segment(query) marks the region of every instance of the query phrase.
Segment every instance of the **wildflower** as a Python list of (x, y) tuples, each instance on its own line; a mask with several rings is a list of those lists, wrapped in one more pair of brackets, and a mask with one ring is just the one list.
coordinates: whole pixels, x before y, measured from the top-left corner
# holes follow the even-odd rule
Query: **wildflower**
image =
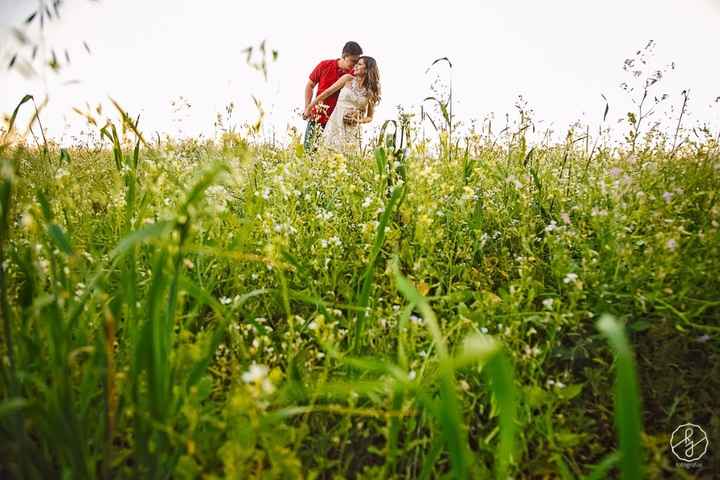
[(672, 239), (668, 239), (665, 245), (666, 249), (670, 251), (672, 251), (676, 250), (677, 246), (677, 244), (676, 240), (671, 238)]
[(548, 226), (546, 226), (545, 231), (547, 232), (551, 232), (557, 229), (557, 225), (555, 220), (552, 220)]
[(488, 333), (488, 329), (485, 327), (481, 327), (480, 331), (482, 332), (480, 333), (486, 334)]
[(484, 246), (486, 244), (490, 237), (485, 231), (481, 236), (480, 238), (481, 244), (481, 246)]
[(25, 230), (29, 230), (33, 227), (34, 223), (34, 219), (32, 215), (26, 212), (22, 214), (20, 223), (22, 228)]
[(269, 370), (267, 366), (260, 364), (253, 363), (250, 367), (248, 371), (242, 374), (242, 379), (245, 383), (256, 387), (259, 391), (258, 393), (270, 394), (274, 392), (275, 388), (272, 382), (268, 376)]
[(224, 296), (219, 299), (219, 300), (221, 304), (226, 305), (230, 304), (232, 301), (232, 299), (226, 296)]
[(264, 380), (267, 376), (269, 369), (264, 365), (260, 365), (253, 363), (250, 367), (248, 371), (242, 374), (242, 380), (246, 383), (253, 383), (258, 382)]
[(564, 283), (567, 284), (572, 283), (570, 282), (575, 282), (578, 278), (577, 274), (571, 272), (567, 274), (566, 275), (563, 280)]
[(551, 379), (548, 379), (546, 383), (549, 386), (553, 386), (559, 389), (565, 388), (567, 386), (559, 380), (557, 381)]
[(564, 212), (563, 211), (560, 215), (562, 220), (566, 225), (570, 225), (571, 223), (571, 221), (568, 213)]
[(506, 181), (511, 184), (517, 189), (521, 189), (523, 185), (522, 184), (514, 175), (509, 175), (511, 176), (507, 177)]
[(408, 374), (408, 379), (411, 381), (415, 379), (417, 375), (416, 374), (415, 370), (411, 370)]
[(670, 203), (672, 199), (673, 195), (671, 192), (666, 192), (668, 191), (664, 192), (662, 196), (663, 198), (666, 203)]
[(55, 177), (56, 180), (60, 180), (67, 176), (68, 176), (68, 172), (65, 168), (61, 168), (57, 170)]
[(372, 200), (372, 196), (368, 195), (363, 201), (362, 206), (363, 208), (367, 208), (371, 205), (373, 198)]
[(524, 348), (524, 352), (525, 356), (530, 357), (534, 357), (540, 354), (541, 350), (536, 346), (530, 347), (526, 345)]
[(317, 214), (318, 219), (325, 221), (328, 221), (332, 219), (334, 215), (333, 212), (328, 211), (322, 208), (319, 208), (319, 210)]
[(543, 306), (548, 309), (551, 309), (554, 301), (552, 298), (547, 298), (542, 301)]

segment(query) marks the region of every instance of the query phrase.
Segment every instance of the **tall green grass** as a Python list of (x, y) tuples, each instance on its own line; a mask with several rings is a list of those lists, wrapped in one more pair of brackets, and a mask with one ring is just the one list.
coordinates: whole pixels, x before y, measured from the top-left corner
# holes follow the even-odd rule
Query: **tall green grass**
[(643, 466), (645, 462), (641, 436), (643, 431), (641, 415), (641, 404), (635, 364), (629, 343), (622, 327), (612, 316), (603, 315), (597, 323), (597, 327), (606, 338), (613, 350), (616, 360), (616, 366), (614, 392), (615, 404), (615, 423), (618, 434), (620, 457), (620, 468), (623, 479), (634, 480), (643, 478)]
[[(300, 149), (255, 145), (232, 133), (219, 143), (191, 140), (145, 145), (137, 121), (122, 111), (123, 125), (107, 125), (98, 134), (104, 148), (12, 145), (6, 136), (0, 149), (0, 308), (3, 330), (0, 354), (0, 475), (22, 478), (195, 478), (214, 475), (242, 478), (558, 478), (650, 478), (678, 473), (666, 460), (664, 430), (679, 414), (647, 410), (659, 403), (705, 419), (707, 408), (687, 397), (668, 398), (647, 378), (648, 363), (672, 369), (686, 360), (658, 355), (653, 349), (661, 341), (702, 354), (709, 364), (716, 358), (717, 270), (718, 265), (717, 146), (712, 140), (695, 144), (673, 142), (673, 153), (637, 138), (634, 157), (607, 145), (584, 149), (573, 133), (560, 145), (533, 145), (526, 116), (501, 135), (478, 131), (466, 138), (463, 155), (455, 148), (438, 153), (418, 140), (417, 126), (404, 122), (401, 144), (384, 143), (373, 154), (304, 156)], [(682, 380), (701, 399), (715, 388), (711, 374), (704, 381)], [(600, 311), (628, 320), (626, 326), (605, 316), (596, 324), (588, 319)], [(692, 367), (709, 374), (705, 363)]]

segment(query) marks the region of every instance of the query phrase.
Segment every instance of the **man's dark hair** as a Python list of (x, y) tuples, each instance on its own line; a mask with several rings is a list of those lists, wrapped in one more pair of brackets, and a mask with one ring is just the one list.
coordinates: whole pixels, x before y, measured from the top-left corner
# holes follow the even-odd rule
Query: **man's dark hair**
[(363, 54), (363, 50), (357, 42), (352, 41), (348, 41), (344, 46), (342, 52), (343, 57), (350, 55), (358, 56)]

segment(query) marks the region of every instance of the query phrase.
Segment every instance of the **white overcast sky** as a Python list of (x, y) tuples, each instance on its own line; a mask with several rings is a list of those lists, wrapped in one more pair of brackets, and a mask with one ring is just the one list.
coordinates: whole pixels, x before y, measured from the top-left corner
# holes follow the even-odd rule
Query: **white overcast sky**
[[(73, 65), (57, 74), (45, 71), (31, 80), (5, 68), (17, 44), (10, 33), (39, 3), (34, 0), (0, 0), (0, 112), (9, 113), (26, 92), (41, 98), (48, 92), (51, 101), (42, 118), (51, 135), (65, 141), (84, 124), (71, 108), (104, 103), (107, 112), (111, 95), (133, 115), (141, 114), (141, 129), (187, 135), (213, 135), (215, 117), (229, 102), (235, 102), (235, 123), (257, 117), (251, 94), (261, 99), (269, 115), (267, 125), (275, 128), (281, 138), (289, 125), (304, 128), (298, 114), (307, 77), (317, 61), (338, 56), (345, 41), (355, 40), (378, 61), (384, 94), (374, 124), (395, 116), (397, 104), (417, 112), (420, 101), (430, 94), (431, 75), (424, 73), (434, 59), (445, 55), (452, 59), (455, 112), (460, 120), (481, 119), (494, 112), (498, 125), (512, 109), (518, 94), (522, 94), (543, 124), (564, 131), (573, 120), (596, 122), (604, 109), (601, 93), (609, 99), (612, 123), (625, 114), (632, 104), (617, 86), (629, 77), (622, 69), (623, 61), (652, 39), (657, 43), (653, 65), (677, 64), (660, 85), (657, 93), (670, 93), (673, 104), (679, 104), (682, 89), (691, 89), (690, 122), (706, 121), (718, 127), (720, 86), (720, 0), (611, 0), (599, 1), (559, 0), (427, 1), (299, 2), (267, 0), (261, 2), (165, 0), (104, 0), (97, 3), (84, 0), (66, 0), (61, 23), (51, 23), (46, 32), (46, 45), (69, 49)], [(242, 50), (263, 40), (280, 54), (277, 62), (269, 66), (269, 81), (247, 66)], [(182, 95), (192, 106), (177, 112), (170, 104)], [(91, 46), (92, 55), (84, 54), (83, 39)]]

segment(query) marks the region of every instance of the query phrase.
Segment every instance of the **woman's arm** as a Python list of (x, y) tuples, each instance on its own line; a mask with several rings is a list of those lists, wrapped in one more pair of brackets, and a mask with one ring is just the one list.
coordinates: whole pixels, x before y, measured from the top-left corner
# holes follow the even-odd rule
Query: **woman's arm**
[(349, 74), (345, 74), (336, 81), (336, 82), (316, 97), (315, 101), (318, 103), (325, 100), (343, 87), (354, 77)]
[(357, 110), (346, 112), (344, 116), (344, 123), (347, 125), (356, 125), (366, 123), (370, 123), (373, 119), (374, 109), (374, 105), (368, 104), (363, 116), (361, 116), (361, 111), (357, 111)]
[(345, 74), (336, 81), (336, 82), (320, 94), (310, 103), (306, 109), (306, 112), (308, 112), (319, 103), (323, 101), (339, 90), (348, 83), (347, 82), (353, 78), (351, 74)]
[(366, 116), (365, 117), (360, 119), (360, 123), (369, 123), (372, 121), (374, 113), (374, 104), (370, 103), (368, 103)]

